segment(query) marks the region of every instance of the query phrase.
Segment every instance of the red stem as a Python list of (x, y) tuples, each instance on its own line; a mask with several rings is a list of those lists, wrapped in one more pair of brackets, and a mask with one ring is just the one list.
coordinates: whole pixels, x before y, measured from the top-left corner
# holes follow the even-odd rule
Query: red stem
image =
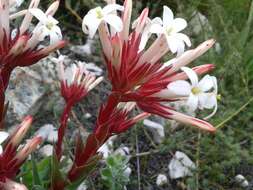
[(61, 116), (60, 122), (60, 126), (58, 130), (58, 140), (56, 144), (56, 151), (57, 159), (60, 161), (62, 154), (62, 146), (63, 140), (65, 133), (65, 131), (67, 127), (67, 123), (71, 109), (74, 104), (72, 101), (69, 101), (65, 106), (64, 110)]
[[(70, 180), (72, 182), (78, 179), (82, 173), (82, 171), (80, 171), (79, 167), (85, 166), (92, 157), (97, 154), (97, 151), (111, 135), (108, 123), (114, 110), (117, 106), (119, 102), (119, 96), (113, 93), (108, 97), (107, 103), (102, 107), (98, 117), (96, 127), (92, 134), (89, 136), (91, 140), (87, 140), (85, 147), (81, 154), (76, 152), (76, 156), (77, 154), (80, 156), (77, 156), (70, 171), (69, 172), (68, 176)], [(82, 170), (84, 169), (83, 167)]]

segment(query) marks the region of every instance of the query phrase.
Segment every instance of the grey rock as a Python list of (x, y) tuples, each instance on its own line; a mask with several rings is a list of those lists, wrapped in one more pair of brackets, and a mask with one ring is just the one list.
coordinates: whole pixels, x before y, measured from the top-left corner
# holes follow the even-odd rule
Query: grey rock
[(195, 162), (194, 164), (189, 157), (184, 153), (179, 151), (177, 151), (174, 156), (170, 162), (168, 168), (169, 166), (169, 174), (171, 179), (175, 179), (182, 178), (187, 176), (191, 176), (193, 175), (192, 170), (196, 168)]
[(56, 66), (51, 60), (51, 56), (47, 57), (31, 67), (17, 68), (14, 70), (11, 76), (9, 85), (6, 92), (6, 99), (9, 103), (9, 107), (7, 115), (7, 121), (12, 124), (21, 119), (25, 116), (29, 114), (33, 115), (37, 112), (39, 108), (38, 103), (40, 101), (47, 91), (46, 87), (56, 83), (57, 79), (57, 75)]

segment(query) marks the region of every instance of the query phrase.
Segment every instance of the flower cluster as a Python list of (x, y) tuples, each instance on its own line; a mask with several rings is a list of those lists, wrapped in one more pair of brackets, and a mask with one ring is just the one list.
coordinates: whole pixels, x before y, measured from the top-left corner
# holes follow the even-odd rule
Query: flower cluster
[[(4, 93), (8, 85), (10, 76), (12, 72), (16, 67), (21, 66), (19, 67), (29, 66), (36, 63), (36, 62), (45, 57), (50, 53), (64, 46), (65, 42), (61, 40), (61, 33), (59, 28), (55, 26), (56, 20), (52, 17), (55, 13), (59, 5), (59, 1), (54, 1), (44, 14), (41, 10), (37, 8), (39, 4), (39, 0), (32, 0), (28, 9), (24, 10), (14, 13), (10, 13), (11, 8), (15, 6), (20, 5), (21, 1), (17, 1), (1, 0), (0, 3), (0, 63), (1, 67), (0, 74), (0, 118), (1, 128), (3, 128), (3, 123), (4, 115), (6, 108), (4, 104), (5, 100), (5, 96)], [(29, 31), (29, 26), (31, 23), (34, 14), (40, 21), (35, 28), (33, 32)], [(20, 27), (16, 28), (12, 28), (11, 22), (18, 17), (24, 17)], [(49, 34), (51, 38), (50, 45), (42, 47), (39, 43)]]
[[(10, 77), (13, 70), (17, 67), (23, 67), (32, 65), (56, 50), (63, 47), (65, 43), (62, 39), (60, 28), (57, 26), (58, 21), (52, 18), (59, 6), (59, 0), (54, 1), (48, 8), (45, 13), (38, 8), (40, 0), (31, 0), (28, 9), (23, 10), (16, 12), (17, 8), (22, 4), (23, 0), (0, 0), (0, 67), (1, 65), (0, 74), (0, 128), (4, 130), (4, 120), (8, 105), (9, 104), (5, 104), (5, 92), (8, 86)], [(27, 189), (23, 186), (12, 181), (19, 171), (21, 166), (27, 158), (31, 152), (33, 152), (42, 141), (41, 137), (37, 136), (29, 140), (22, 148), (20, 145), (31, 125), (32, 117), (28, 115), (11, 135), (3, 131), (0, 132), (0, 143), (4, 145), (0, 147), (0, 189)], [(30, 27), (32, 24), (32, 20), (34, 15), (39, 21), (31, 32)], [(21, 17), (23, 17), (22, 21), (16, 29), (14, 20)], [(50, 36), (50, 42), (46, 43), (47, 36)]]
[[(1, 140), (5, 140), (6, 141), (2, 152), (0, 155), (0, 182), (4, 182), (14, 178), (19, 170), (20, 167), (30, 154), (32, 152), (33, 152), (42, 141), (42, 139), (40, 136), (36, 136), (29, 140), (27, 142), (23, 147), (18, 150), (19, 147), (26, 134), (30, 128), (31, 126), (32, 121), (32, 117), (31, 116), (27, 116), (23, 121), (17, 128), (10, 136), (6, 133), (1, 132)], [(7, 140), (5, 139), (8, 138)]]
[[(84, 32), (93, 38), (96, 32), (99, 32), (100, 39), (102, 46), (104, 58), (112, 88), (111, 92), (106, 102), (101, 106), (93, 132), (88, 136), (85, 146), (80, 136), (78, 137), (73, 164), (67, 176), (67, 180), (58, 180), (53, 186), (55, 190), (66, 186), (65, 181), (75, 182), (87, 175), (98, 162), (100, 158), (98, 150), (109, 138), (116, 134), (122, 133), (129, 129), (137, 122), (154, 114), (170, 119), (195, 126), (208, 131), (214, 132), (215, 128), (208, 122), (177, 112), (166, 103), (185, 100), (187, 105), (192, 110), (208, 108), (214, 110), (210, 117), (217, 111), (217, 82), (215, 77), (206, 75), (202, 80), (198, 81), (198, 76), (206, 73), (214, 68), (214, 65), (210, 64), (203, 65), (191, 68), (185, 67), (190, 63), (203, 54), (216, 43), (212, 39), (204, 42), (194, 49), (184, 52), (185, 45), (192, 46), (189, 39), (184, 33), (178, 33), (187, 26), (186, 20), (179, 18), (175, 18), (172, 12), (168, 7), (164, 7), (163, 19), (159, 18), (152, 19), (148, 18), (148, 9), (144, 9), (140, 16), (134, 22), (132, 26), (130, 24), (132, 8), (132, 0), (125, 0), (124, 6), (119, 5), (113, 1), (108, 1), (108, 5), (103, 8), (99, 7), (90, 10), (84, 18), (82, 26)], [(61, 88), (64, 99), (68, 102), (69, 96), (80, 102), (80, 96), (74, 94), (80, 94), (78, 90), (83, 83), (79, 73), (83, 73), (80, 67), (76, 71), (75, 66), (74, 73), (68, 82), (65, 77), (61, 77)], [(164, 63), (161, 62), (163, 56), (170, 52), (173, 54), (178, 53), (175, 58)], [(148, 47), (146, 47), (150, 36), (155, 33), (158, 38)], [(130, 117), (134, 108), (138, 108), (143, 111), (134, 117)], [(61, 152), (56, 151), (59, 160)], [(66, 95), (70, 92), (71, 96)], [(133, 31), (129, 32), (131, 27)], [(187, 82), (188, 78), (191, 83)], [(74, 89), (69, 91), (66, 89)]]
[[(163, 18), (158, 18), (150, 19), (148, 16), (148, 9), (144, 9), (140, 16), (136, 20), (133, 24), (134, 31), (130, 32), (130, 24), (132, 8), (132, 0), (126, 0), (123, 8), (116, 4), (109, 4), (104, 9), (109, 11), (101, 12), (96, 8), (88, 12), (83, 21), (83, 28), (85, 32), (90, 34), (90, 36), (94, 36), (94, 31), (98, 29), (106, 64), (109, 74), (109, 78), (112, 84), (112, 91), (118, 102), (136, 102), (139, 108), (146, 112), (159, 115), (169, 119), (173, 119), (184, 123), (189, 124), (211, 131), (215, 131), (215, 128), (208, 123), (204, 121), (184, 115), (175, 111), (163, 103), (187, 99), (187, 105), (193, 110), (207, 108), (217, 110), (217, 104), (216, 97), (217, 95), (217, 86), (216, 78), (208, 75), (199, 82), (197, 76), (205, 73), (213, 69), (214, 65), (208, 64), (195, 67), (191, 69), (186, 67), (190, 63), (203, 54), (214, 45), (214, 40), (208, 40), (194, 49), (184, 52), (185, 45), (192, 46), (189, 39), (184, 33), (178, 33), (187, 26), (187, 22), (183, 19), (179, 18), (175, 18), (172, 12), (168, 7), (164, 6)], [(163, 56), (170, 52), (173, 54), (177, 52), (177, 57), (165, 63), (160, 62)], [(148, 48), (146, 45), (149, 38), (154, 32), (158, 37)], [(122, 22), (108, 22), (107, 17), (112, 17), (116, 19)], [(123, 29), (119, 32), (109, 28), (119, 29), (123, 24)], [(99, 25), (91, 25), (91, 21), (96, 21)], [(122, 11), (124, 9), (120, 17), (116, 11)], [(185, 81), (190, 78), (191, 84)], [(180, 71), (181, 67), (183, 72)]]

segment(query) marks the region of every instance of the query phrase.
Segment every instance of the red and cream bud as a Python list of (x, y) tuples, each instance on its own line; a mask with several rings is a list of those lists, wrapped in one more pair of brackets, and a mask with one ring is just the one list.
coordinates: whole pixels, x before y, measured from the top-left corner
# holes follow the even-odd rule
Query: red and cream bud
[(88, 92), (98, 85), (103, 79), (103, 77), (96, 78), (95, 75), (87, 71), (85, 67), (85, 63), (81, 63), (81, 61), (78, 65), (72, 64), (71, 68), (64, 69), (63, 60), (61, 56), (56, 62), (58, 62), (58, 68), (59, 78), (61, 82), (61, 93), (64, 98), (67, 102), (71, 101), (72, 103), (76, 103), (86, 96)]
[(131, 21), (132, 9), (132, 0), (126, 0), (124, 3), (124, 11), (122, 17), (122, 19), (123, 23), (124, 23), (122, 32), (120, 34), (121, 41), (126, 41), (128, 40), (130, 25)]
[(172, 73), (177, 71), (182, 67), (187, 65), (205, 53), (215, 44), (215, 40), (213, 39), (209, 39), (211, 40), (208, 40), (199, 45), (197, 48), (190, 50), (189, 50), (185, 52), (180, 56), (169, 61), (170, 62), (164, 63), (167, 64), (172, 65), (172, 67), (168, 73), (168, 74), (172, 74)]
[(139, 18), (138, 17), (137, 25), (135, 29), (135, 30), (137, 37), (142, 33), (146, 24), (148, 18), (149, 10), (148, 8), (145, 8), (142, 12)]
[(13, 159), (14, 161), (15, 159), (15, 163), (12, 167), (14, 168), (19, 165), (23, 163), (31, 153), (35, 151), (39, 144), (41, 144), (43, 140), (42, 137), (37, 136), (30, 140), (28, 140), (27, 144), (19, 151)]
[(50, 15), (53, 16), (56, 12), (59, 7), (60, 1), (61, 0), (57, 0), (53, 2), (49, 7), (46, 12), (46, 15)]
[[(31, 22), (33, 17), (31, 13), (28, 11), (27, 11), (25, 16), (20, 27), (20, 33), (21, 35), (27, 31)], [(28, 9), (37, 8), (40, 2), (40, 0), (32, 0), (30, 4)]]
[(9, 56), (14, 56), (14, 57), (22, 53), (23, 53), (24, 50), (28, 40), (29, 39), (28, 36), (20, 36), (19, 38), (11, 49), (9, 53)]
[(120, 67), (121, 61), (122, 45), (121, 41), (118, 35), (115, 35), (112, 39), (111, 41), (112, 45), (112, 63), (115, 68), (119, 69)]
[(168, 111), (169, 114), (168, 115), (169, 118), (179, 122), (187, 125), (191, 125), (201, 129), (204, 130), (211, 132), (215, 132), (216, 130), (216, 128), (211, 125), (211, 124), (203, 120), (198, 119), (175, 111), (173, 110)]
[[(207, 64), (198, 66), (192, 68), (192, 70), (198, 74), (198, 75), (202, 75), (207, 73), (211, 71), (215, 68), (215, 65), (211, 64)], [(169, 77), (168, 81), (172, 81), (170, 82), (174, 81), (179, 80), (184, 80), (188, 79), (188, 77), (185, 72), (179, 72), (181, 73), (176, 73), (176, 74)]]
[(10, 140), (7, 145), (7, 146), (10, 145), (13, 147), (14, 147), (18, 146), (23, 139), (29, 129), (30, 129), (33, 119), (31, 116), (28, 116), (24, 118), (22, 122), (18, 127), (17, 129), (10, 138)]
[(0, 189), (3, 190), (28, 190), (26, 186), (22, 184), (20, 184), (16, 182), (9, 179), (7, 179), (3, 182), (0, 182)]
[(104, 55), (107, 59), (111, 59), (112, 49), (110, 38), (110, 36), (107, 25), (105, 23), (101, 23), (98, 29), (99, 31), (100, 40), (104, 54)]

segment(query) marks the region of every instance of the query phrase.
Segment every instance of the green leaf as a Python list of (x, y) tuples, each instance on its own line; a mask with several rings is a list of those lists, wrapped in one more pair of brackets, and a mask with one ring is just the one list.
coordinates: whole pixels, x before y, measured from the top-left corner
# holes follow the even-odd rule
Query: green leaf
[(101, 171), (102, 177), (103, 178), (112, 178), (112, 173), (110, 169), (108, 168), (106, 168)]
[(60, 185), (65, 186), (68, 181), (64, 175), (62, 173), (60, 169), (60, 164), (55, 153), (54, 153), (51, 160), (52, 173), (51, 180), (51, 184), (56, 187), (58, 187)]
[(95, 168), (98, 163), (101, 159), (101, 155), (95, 155), (89, 162), (88, 164), (82, 167), (77, 168), (80, 170), (80, 178), (68, 186), (67, 187), (68, 190), (76, 190), (77, 188), (88, 176)]
[(42, 185), (41, 180), (39, 175), (38, 170), (35, 159), (34, 154), (32, 154), (31, 157), (32, 166), (33, 180), (33, 184), (34, 186), (38, 185), (40, 186)]

